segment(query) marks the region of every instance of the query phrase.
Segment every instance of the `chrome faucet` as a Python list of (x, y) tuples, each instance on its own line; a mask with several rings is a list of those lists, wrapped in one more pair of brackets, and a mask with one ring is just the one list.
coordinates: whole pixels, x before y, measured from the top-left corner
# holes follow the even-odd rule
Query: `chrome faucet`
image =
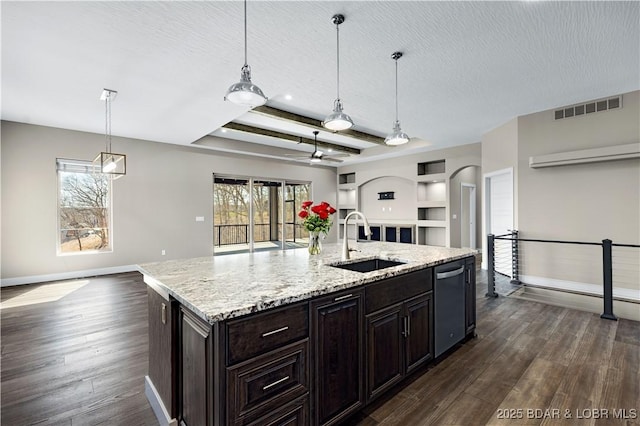
[(358, 211), (351, 212), (345, 217), (344, 224), (343, 246), (342, 251), (342, 261), (350, 259), (348, 244), (348, 239), (347, 235), (348, 223), (350, 217), (356, 215), (361, 217), (364, 223), (364, 232), (365, 236), (370, 236), (372, 233), (367, 219), (364, 214)]

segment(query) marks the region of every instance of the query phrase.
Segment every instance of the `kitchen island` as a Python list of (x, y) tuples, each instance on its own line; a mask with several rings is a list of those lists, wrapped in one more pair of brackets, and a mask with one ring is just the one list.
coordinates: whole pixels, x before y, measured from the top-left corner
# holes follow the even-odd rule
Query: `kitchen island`
[[(464, 333), (452, 337), (457, 343), (473, 335), (475, 326), (475, 250), (374, 242), (356, 243), (349, 261), (341, 262), (339, 244), (325, 244), (322, 255), (310, 256), (305, 249), (251, 253), (169, 261), (139, 265), (149, 292), (149, 374), (146, 378), (146, 393), (161, 424), (209, 425), (238, 424), (337, 424), (434, 359), (434, 310), (435, 267), (446, 268), (449, 263), (465, 287), (460, 300)], [(373, 259), (378, 259), (380, 269), (365, 272), (343, 269), (345, 263), (376, 266)]]

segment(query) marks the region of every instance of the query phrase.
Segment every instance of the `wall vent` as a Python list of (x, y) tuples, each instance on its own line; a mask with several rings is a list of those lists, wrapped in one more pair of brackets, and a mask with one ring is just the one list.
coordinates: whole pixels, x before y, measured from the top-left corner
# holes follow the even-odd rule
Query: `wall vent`
[(622, 95), (614, 97), (590, 102), (583, 104), (563, 108), (554, 111), (554, 116), (555, 120), (574, 117), (613, 109), (618, 109), (622, 107)]

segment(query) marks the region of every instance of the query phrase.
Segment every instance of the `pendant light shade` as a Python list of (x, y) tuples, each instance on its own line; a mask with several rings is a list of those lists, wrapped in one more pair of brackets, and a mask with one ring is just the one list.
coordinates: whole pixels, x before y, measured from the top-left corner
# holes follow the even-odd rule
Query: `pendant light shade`
[(393, 127), (393, 131), (385, 138), (385, 144), (393, 146), (405, 144), (405, 143), (409, 142), (409, 138), (407, 134), (402, 131), (398, 117), (398, 65), (397, 61), (402, 57), (402, 52), (394, 52), (391, 57), (395, 62), (395, 105), (396, 119)]
[(262, 105), (266, 103), (267, 99), (260, 88), (251, 82), (251, 70), (248, 65), (244, 65), (241, 72), (241, 78), (239, 82), (232, 85), (228, 90), (225, 99), (235, 104), (246, 106), (254, 107)]
[(340, 96), (340, 92), (339, 75), (340, 71), (339, 50), (339, 25), (343, 23), (345, 19), (343, 15), (337, 14), (332, 17), (332, 22), (336, 25), (337, 41), (337, 97), (334, 103), (334, 107), (333, 112), (326, 117), (323, 123), (323, 126), (328, 129), (334, 131), (339, 131), (348, 129), (353, 126), (353, 121), (347, 114), (343, 112), (343, 108)]
[(105, 151), (98, 154), (93, 161), (96, 170), (100, 173), (108, 175), (111, 179), (116, 179), (126, 175), (126, 155), (114, 153), (111, 150), (112, 141), (111, 126), (111, 104), (114, 100), (118, 92), (114, 90), (104, 89), (100, 98), (105, 101)]
[(266, 103), (267, 98), (259, 87), (251, 82), (251, 69), (247, 62), (247, 1), (245, 0), (244, 3), (244, 56), (245, 60), (242, 68), (240, 81), (230, 86), (225, 96), (225, 99), (235, 104), (252, 107), (260, 106)]

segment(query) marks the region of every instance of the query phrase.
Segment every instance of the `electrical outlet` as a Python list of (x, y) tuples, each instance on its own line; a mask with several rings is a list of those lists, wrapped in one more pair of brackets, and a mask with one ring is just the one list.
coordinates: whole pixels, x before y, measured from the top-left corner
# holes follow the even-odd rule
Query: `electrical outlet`
[(166, 251), (163, 249), (161, 252), (162, 257), (163, 256), (166, 255)]

